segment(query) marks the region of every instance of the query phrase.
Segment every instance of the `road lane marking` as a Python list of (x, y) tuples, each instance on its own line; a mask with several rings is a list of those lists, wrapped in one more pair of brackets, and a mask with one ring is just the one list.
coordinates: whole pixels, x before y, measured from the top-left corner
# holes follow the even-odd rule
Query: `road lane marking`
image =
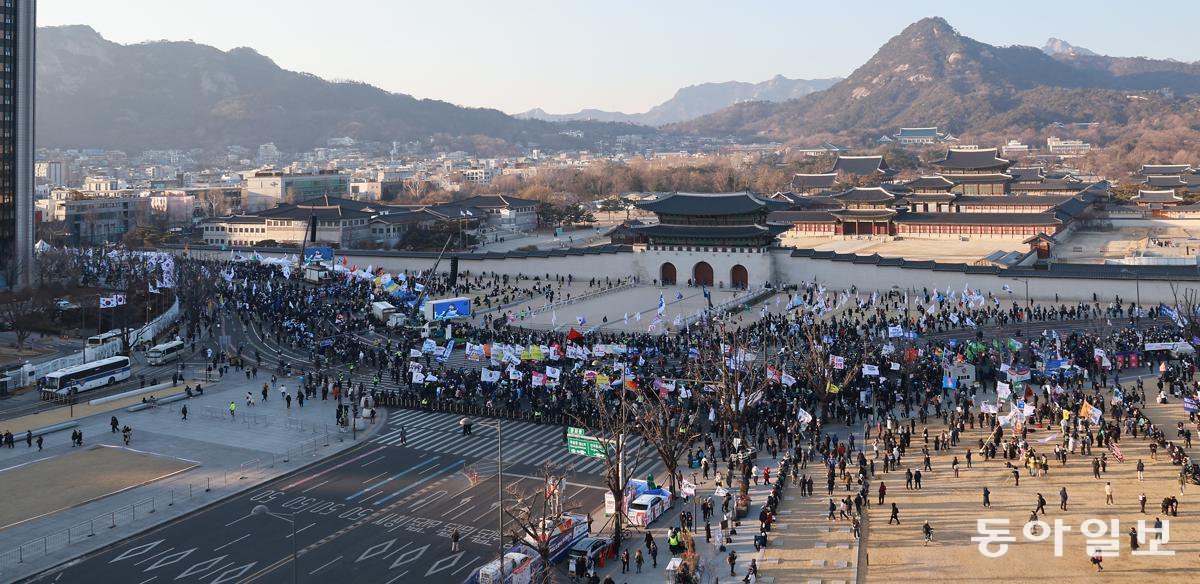
[(383, 445), (373, 450), (365, 453), (346, 461), (341, 462), (337, 465), (310, 476), (294, 482), (284, 487), (282, 490), (287, 491), (298, 486), (315, 479), (340, 468), (386, 449)]
[(241, 537), (231, 541), (221, 546), (214, 549), (214, 552), (218, 551), (245, 539), (251, 536), (248, 532), (247, 534)]
[(174, 546), (155, 555), (135, 563), (134, 565), (140, 565), (169, 552), (174, 550)]
[(378, 474), (363, 481), (362, 480), (362, 484), (365, 484), (372, 481), (377, 479), (387, 474), (386, 472), (383, 472)]
[(158, 576), (154, 576), (152, 577), (147, 579), (141, 582), (140, 584), (146, 584), (156, 579), (157, 577)]
[(323, 481), (304, 490), (300, 492), (302, 493), (306, 493), (319, 487), (330, 482), (333, 479), (328, 479), (324, 481)]
[(423, 461), (413, 466), (390, 477), (376, 483), (358, 492), (346, 497), (346, 501), (350, 501), (397, 479), (409, 473), (423, 468), (437, 461), (436, 457)]
[[(300, 529), (294, 533), (298, 534), (316, 525), (316, 523), (314, 522)], [(285, 538), (285, 539), (290, 538), (292, 534), (288, 534)]]
[(385, 584), (392, 584), (401, 578), (407, 575), (408, 571), (406, 570), (395, 577), (387, 581)]
[(375, 502), (376, 505), (382, 505), (391, 500), (409, 491), (446, 473), (452, 472), (461, 466), (465, 466), (465, 461), (459, 461), (440, 470), (436, 473), (423, 478), (406, 487), (403, 488)]
[(380, 461), (387, 457), (381, 456), (379, 457), (362, 465), (361, 464), (361, 468), (365, 468), (367, 466)]
[(318, 572), (327, 567), (341, 560), (345, 556), (338, 556), (338, 557), (321, 566), (310, 572), (310, 575), (314, 575)]
[(471, 505), (473, 506), (467, 508), (462, 511), (461, 511), (452, 517), (450, 518), (455, 520), (457, 519), (462, 515), (475, 508), (478, 505)]

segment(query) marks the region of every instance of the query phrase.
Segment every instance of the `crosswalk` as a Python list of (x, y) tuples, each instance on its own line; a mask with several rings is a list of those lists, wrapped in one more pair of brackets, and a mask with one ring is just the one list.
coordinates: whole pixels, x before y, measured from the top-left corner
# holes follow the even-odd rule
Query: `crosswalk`
[[(494, 469), (497, 452), (496, 419), (475, 418), (471, 436), (463, 436), (460, 423), (461, 415), (452, 413), (394, 409), (389, 414), (388, 426), (369, 441), (374, 443), (417, 450), (479, 458), (481, 463)], [(522, 464), (539, 467), (546, 465), (553, 470), (591, 474), (602, 474), (606, 465), (605, 460), (569, 453), (563, 438), (563, 430), (561, 426), (506, 420), (501, 422), (500, 457), (506, 467), (513, 464)], [(656, 452), (639, 436), (634, 436), (627, 440), (626, 455), (629, 476), (638, 476), (651, 470), (659, 463)], [(402, 433), (406, 441), (401, 444)]]

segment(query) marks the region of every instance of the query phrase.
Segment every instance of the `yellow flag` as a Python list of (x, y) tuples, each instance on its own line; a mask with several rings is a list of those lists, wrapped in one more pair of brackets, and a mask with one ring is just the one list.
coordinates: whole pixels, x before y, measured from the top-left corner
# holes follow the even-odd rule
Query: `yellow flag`
[(597, 386), (605, 387), (611, 385), (610, 377), (606, 374), (598, 374), (596, 377)]
[(828, 382), (827, 389), (827, 393), (836, 394), (840, 392), (840, 386), (836, 385), (831, 382)]

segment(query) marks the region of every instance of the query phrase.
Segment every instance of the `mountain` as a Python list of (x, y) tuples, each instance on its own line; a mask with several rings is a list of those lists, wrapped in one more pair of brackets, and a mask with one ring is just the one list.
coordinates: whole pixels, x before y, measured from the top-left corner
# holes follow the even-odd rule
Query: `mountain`
[(1168, 88), (1180, 96), (1200, 90), (1200, 75), (1190, 69), (1196, 66), (1163, 61), (1126, 60), (1066, 53), (1053, 57), (1038, 49), (1024, 46), (996, 47), (962, 36), (941, 18), (927, 18), (912, 24), (881, 47), (871, 59), (829, 89), (786, 102), (739, 104), (694, 120), (665, 127), (669, 131), (707, 135), (732, 135), (786, 140), (839, 139), (866, 144), (903, 126), (935, 126), (955, 134), (1040, 130), (1055, 122), (1095, 121), (1113, 127), (1170, 114), (1194, 115), (1196, 109), (1181, 99), (1157, 93), (1130, 100), (1129, 90)]
[(625, 122), (653, 126), (685, 121), (714, 112), (738, 103), (755, 101), (782, 102), (828, 88), (841, 79), (791, 79), (779, 75), (771, 79), (758, 83), (739, 82), (707, 83), (685, 87), (678, 90), (673, 97), (643, 113), (631, 114), (593, 109), (585, 109), (572, 114), (550, 114), (539, 108), (518, 114), (517, 118), (564, 121), (591, 120), (609, 122)]
[(1053, 56), (1063, 55), (1074, 56), (1094, 56), (1098, 54), (1083, 47), (1074, 46), (1067, 42), (1058, 38), (1050, 37), (1042, 47), (1042, 51), (1048, 55)]
[[(534, 120), (520, 120), (493, 109), (467, 108), (436, 100), (420, 99), (355, 82), (331, 82), (310, 74), (284, 70), (268, 58), (246, 47), (225, 51), (192, 42), (152, 42), (124, 45), (108, 41), (88, 26), (41, 27), (38, 32), (37, 87), (37, 142), (39, 147), (66, 148), (92, 147), (130, 150), (226, 146), (233, 144), (250, 146), (274, 141), (281, 149), (297, 151), (325, 144), (329, 138), (348, 136), (362, 140), (383, 142), (435, 139), (465, 149), (507, 150), (517, 143), (536, 144), (543, 148), (583, 147), (604, 136), (647, 132), (634, 126), (580, 122), (566, 125)], [(584, 138), (569, 134), (564, 130), (581, 130)]]

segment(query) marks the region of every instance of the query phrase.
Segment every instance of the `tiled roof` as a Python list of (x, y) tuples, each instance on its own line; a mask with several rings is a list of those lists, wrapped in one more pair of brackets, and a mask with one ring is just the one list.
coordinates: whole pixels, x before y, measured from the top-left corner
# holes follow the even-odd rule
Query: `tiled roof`
[(957, 170), (999, 168), (1007, 168), (1011, 161), (999, 157), (997, 149), (953, 149), (948, 150), (944, 159), (931, 163), (935, 166), (946, 169)]
[(638, 204), (637, 207), (656, 213), (691, 216), (712, 216), (746, 214), (787, 208), (788, 204), (780, 201), (771, 201), (760, 198), (749, 192), (736, 192), (734, 193), (675, 193), (653, 201)]

